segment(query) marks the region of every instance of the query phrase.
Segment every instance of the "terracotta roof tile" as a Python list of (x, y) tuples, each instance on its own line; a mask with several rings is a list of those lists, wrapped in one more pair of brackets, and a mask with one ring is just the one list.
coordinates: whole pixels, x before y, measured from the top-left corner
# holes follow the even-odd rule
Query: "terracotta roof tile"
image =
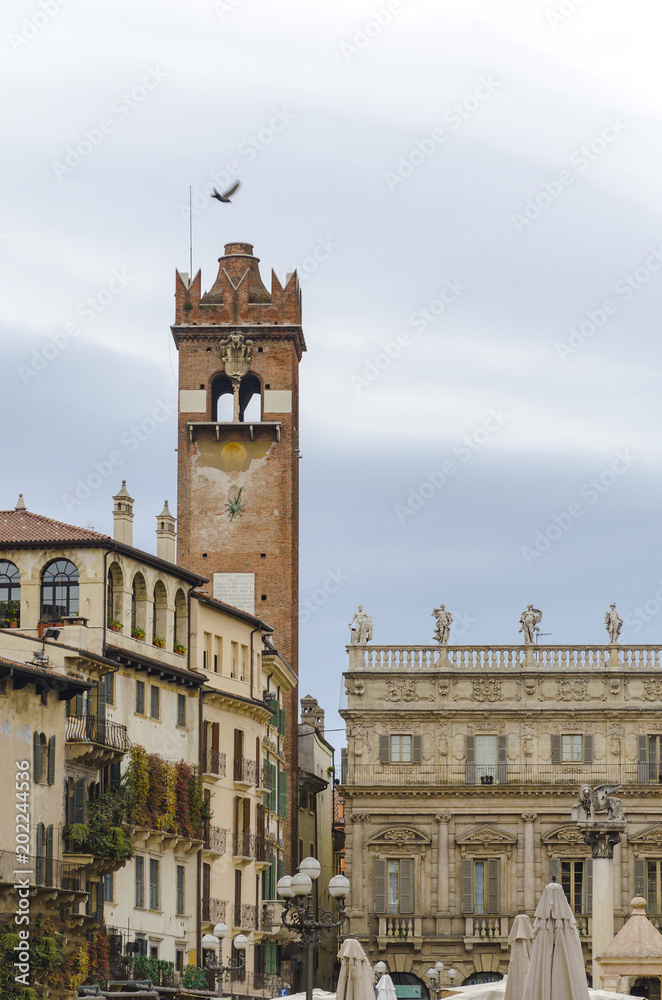
[(110, 541), (109, 535), (71, 525), (36, 514), (24, 509), (0, 511), (0, 544), (5, 545), (27, 543), (41, 543), (91, 541)]

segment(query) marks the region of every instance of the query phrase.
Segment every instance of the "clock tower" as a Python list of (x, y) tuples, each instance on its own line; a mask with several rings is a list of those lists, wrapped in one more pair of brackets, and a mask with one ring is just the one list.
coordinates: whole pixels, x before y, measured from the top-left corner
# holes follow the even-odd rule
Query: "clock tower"
[[(305, 346), (301, 322), (301, 297), (296, 272), (288, 276), (283, 286), (272, 270), (270, 291), (264, 286), (251, 243), (228, 243), (213, 286), (202, 295), (200, 270), (194, 277), (176, 272), (176, 316), (172, 331), (179, 356), (178, 489), (178, 564), (209, 578), (207, 594), (261, 618), (274, 627), (273, 645), (298, 675), (298, 558), (299, 536), (298, 499), (298, 368)], [(284, 855), (296, 869), (298, 691), (294, 689), (287, 698), (288, 804)]]

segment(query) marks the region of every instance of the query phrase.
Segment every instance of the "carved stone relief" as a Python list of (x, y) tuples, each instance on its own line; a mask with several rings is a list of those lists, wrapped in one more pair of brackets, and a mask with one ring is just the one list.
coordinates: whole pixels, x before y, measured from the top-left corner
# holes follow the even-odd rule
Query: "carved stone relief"
[(388, 688), (387, 700), (391, 702), (405, 701), (406, 702), (418, 701), (419, 697), (417, 690), (418, 678), (395, 677), (393, 678), (386, 678), (386, 684)]
[(662, 701), (662, 678), (650, 678), (643, 678), (643, 700), (648, 701)]
[(501, 678), (481, 678), (472, 678), (473, 690), (473, 700), (479, 702), (489, 702), (493, 703), (501, 700), (501, 692), (502, 682)]
[(592, 700), (588, 691), (588, 686), (589, 682), (587, 678), (578, 678), (574, 679), (566, 678), (557, 678), (557, 700), (565, 702), (577, 701), (582, 702)]
[(363, 678), (357, 678), (346, 675), (345, 678), (345, 691), (347, 695), (358, 697), (362, 697), (365, 692), (365, 682)]

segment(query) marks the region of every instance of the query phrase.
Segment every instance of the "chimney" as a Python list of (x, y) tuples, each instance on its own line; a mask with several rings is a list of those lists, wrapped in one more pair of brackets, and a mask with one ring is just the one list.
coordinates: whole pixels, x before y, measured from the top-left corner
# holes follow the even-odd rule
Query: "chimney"
[(176, 520), (169, 510), (167, 499), (164, 504), (163, 511), (158, 515), (156, 532), (157, 540), (157, 556), (163, 560), (174, 564), (176, 560), (176, 537), (175, 526)]
[(133, 506), (134, 500), (130, 496), (126, 488), (126, 481), (123, 479), (121, 488), (117, 495), (113, 497), (114, 502), (113, 517), (113, 538), (117, 541), (127, 545), (133, 546), (133, 533), (132, 529), (133, 513)]
[(15, 510), (23, 510), (27, 509), (22, 493), (20, 493), (15, 506)]
[(308, 724), (314, 727), (322, 736), (324, 733), (324, 726), (325, 712), (319, 705), (316, 699), (309, 695), (301, 699), (301, 720), (302, 724)]

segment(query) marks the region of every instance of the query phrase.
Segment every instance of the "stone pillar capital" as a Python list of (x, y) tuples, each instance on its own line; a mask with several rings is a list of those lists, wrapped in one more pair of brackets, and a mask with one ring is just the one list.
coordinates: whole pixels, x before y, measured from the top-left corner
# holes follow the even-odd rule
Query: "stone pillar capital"
[(448, 813), (443, 813), (441, 814), (435, 814), (435, 818), (439, 824), (448, 824), (451, 818), (452, 818), (452, 814)]
[(523, 819), (525, 823), (533, 823), (537, 819), (538, 813), (524, 813), (526, 814), (521, 814)]

